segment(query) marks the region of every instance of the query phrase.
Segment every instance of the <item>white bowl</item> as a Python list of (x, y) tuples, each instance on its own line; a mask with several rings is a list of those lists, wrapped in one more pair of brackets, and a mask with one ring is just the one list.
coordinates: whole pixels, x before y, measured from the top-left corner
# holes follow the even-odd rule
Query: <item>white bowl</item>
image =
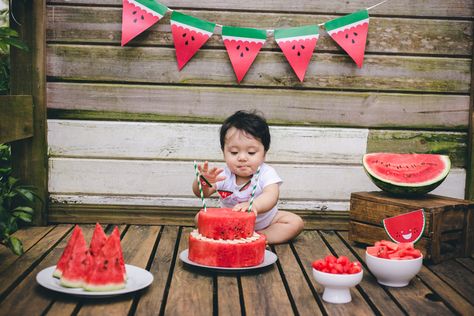
[(369, 269), (377, 279), (380, 284), (392, 287), (403, 287), (409, 284), (410, 280), (420, 271), (423, 261), (423, 256), (415, 259), (399, 260), (379, 258), (369, 254), (366, 251), (366, 264)]
[(353, 274), (335, 274), (322, 272), (313, 268), (313, 275), (316, 281), (323, 286), (324, 286), (324, 290), (322, 298), (326, 302), (339, 304), (343, 303), (347, 303), (351, 301), (350, 288), (356, 286), (362, 280), (363, 274), (362, 269), (359, 273)]

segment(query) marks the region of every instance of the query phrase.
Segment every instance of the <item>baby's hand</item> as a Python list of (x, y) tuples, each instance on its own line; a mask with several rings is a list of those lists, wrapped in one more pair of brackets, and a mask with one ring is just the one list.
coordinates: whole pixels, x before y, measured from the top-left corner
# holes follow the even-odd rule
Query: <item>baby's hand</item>
[(216, 184), (215, 183), (226, 179), (226, 177), (224, 176), (219, 176), (219, 174), (223, 172), (223, 169), (214, 167), (213, 168), (209, 168), (208, 163), (206, 160), (203, 165), (204, 166), (198, 165), (198, 169), (201, 175), (208, 181), (212, 184)]
[[(242, 202), (244, 203), (240, 203), (234, 206), (232, 210), (235, 211), (243, 212), (247, 211), (250, 205), (249, 206), (249, 202)], [(257, 214), (257, 210), (256, 209), (255, 204), (254, 204), (251, 211)]]

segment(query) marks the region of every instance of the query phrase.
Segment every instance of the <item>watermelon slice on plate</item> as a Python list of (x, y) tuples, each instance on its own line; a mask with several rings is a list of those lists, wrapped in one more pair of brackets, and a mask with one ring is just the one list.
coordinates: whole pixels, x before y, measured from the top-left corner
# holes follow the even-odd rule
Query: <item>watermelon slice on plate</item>
[(388, 218), (384, 219), (383, 222), (384, 228), (389, 237), (395, 242), (400, 243), (416, 243), (422, 236), (425, 226), (425, 218), (423, 208), (418, 210), (414, 211)]
[(91, 265), (92, 261), (89, 250), (83, 235), (82, 230), (80, 230), (77, 237), (74, 241), (70, 258), (67, 263), (62, 273), (60, 280), (60, 284), (66, 287), (75, 288), (82, 287), (87, 276), (89, 269)]
[(67, 264), (71, 257), (73, 249), (75, 245), (77, 238), (81, 235), (83, 235), (82, 232), (81, 228), (77, 225), (76, 225), (73, 230), (72, 234), (59, 260), (53, 273), (53, 276), (57, 278), (61, 278), (63, 272)]
[(319, 36), (317, 25), (310, 25), (308, 26), (291, 28), (287, 29), (276, 29), (274, 35), (275, 39), (301, 83), (304, 79), (307, 68), (309, 64)]
[(342, 48), (346, 51), (348, 55), (352, 58), (359, 68), (361, 68), (363, 64), (365, 50), (369, 23), (369, 16), (367, 10), (363, 10), (329, 21), (324, 24), (327, 32), (338, 44)]
[(406, 154), (384, 153), (370, 153), (363, 156), (363, 165), (366, 172), (375, 185), (387, 192), (398, 195), (414, 196), (424, 194), (434, 189), (442, 183), (449, 173), (451, 164), (448, 156), (431, 154)]
[(250, 28), (243, 28), (227, 26), (222, 26), (222, 38), (238, 81), (240, 83), (246, 74), (266, 40), (266, 30), (262, 30)]
[[(122, 270), (123, 273), (125, 278), (127, 277), (126, 272), (125, 266), (122, 249), (120, 245), (119, 251), (119, 255), (120, 263)], [(120, 233), (117, 227), (118, 226), (115, 226), (111, 235), (115, 235), (114, 239), (115, 238), (117, 238), (119, 241), (120, 239)]]
[(96, 223), (96, 224), (90, 244), (89, 249), (90, 253), (92, 257), (96, 257), (101, 249), (105, 243), (107, 239), (107, 237), (102, 227), (99, 223)]
[(156, 23), (165, 15), (168, 9), (167, 7), (153, 0), (123, 0), (122, 23), (122, 31), (121, 46), (126, 45), (131, 40)]
[(171, 19), (171, 27), (176, 54), (176, 58), (178, 65), (178, 69), (181, 70), (186, 64), (205, 43), (212, 35), (216, 24), (203, 20), (174, 11), (172, 12)]

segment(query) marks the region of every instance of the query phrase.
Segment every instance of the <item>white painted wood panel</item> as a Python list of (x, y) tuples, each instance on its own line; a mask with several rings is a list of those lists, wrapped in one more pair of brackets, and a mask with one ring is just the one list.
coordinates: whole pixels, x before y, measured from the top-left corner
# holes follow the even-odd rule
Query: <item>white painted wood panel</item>
[[(130, 160), (92, 159), (58, 158), (52, 158), (49, 162), (49, 191), (54, 194), (60, 194), (77, 195), (84, 194), (130, 196), (152, 196), (158, 198), (192, 197), (191, 185), (194, 175), (192, 163), (183, 161), (152, 161)], [(288, 164), (272, 164), (285, 182), (281, 189), (281, 200), (331, 200), (344, 201), (349, 199), (351, 192), (360, 191), (369, 191), (377, 189), (366, 176), (361, 166), (310, 165)], [(464, 169), (453, 169), (444, 183), (432, 193), (461, 198), (464, 196), (465, 174)]]
[[(48, 120), (48, 136), (49, 154), (53, 157), (65, 157), (112, 158), (178, 160), (223, 160), (219, 142), (219, 124), (153, 123), (62, 120)], [(296, 127), (272, 126), (271, 131), (272, 139), (267, 158), (267, 162), (289, 162), (337, 164), (360, 164), (362, 155), (366, 152), (368, 129)]]

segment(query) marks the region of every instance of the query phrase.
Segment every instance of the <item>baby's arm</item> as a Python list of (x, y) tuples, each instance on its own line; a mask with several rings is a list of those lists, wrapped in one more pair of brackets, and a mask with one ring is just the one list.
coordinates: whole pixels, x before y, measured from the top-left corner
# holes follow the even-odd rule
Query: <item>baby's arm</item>
[[(261, 214), (269, 211), (277, 204), (279, 197), (279, 183), (275, 183), (269, 185), (264, 188), (261, 194), (257, 197), (255, 197), (251, 210), (259, 214)], [(235, 211), (246, 211), (249, 206), (249, 202), (241, 203), (237, 204), (233, 209)]]

